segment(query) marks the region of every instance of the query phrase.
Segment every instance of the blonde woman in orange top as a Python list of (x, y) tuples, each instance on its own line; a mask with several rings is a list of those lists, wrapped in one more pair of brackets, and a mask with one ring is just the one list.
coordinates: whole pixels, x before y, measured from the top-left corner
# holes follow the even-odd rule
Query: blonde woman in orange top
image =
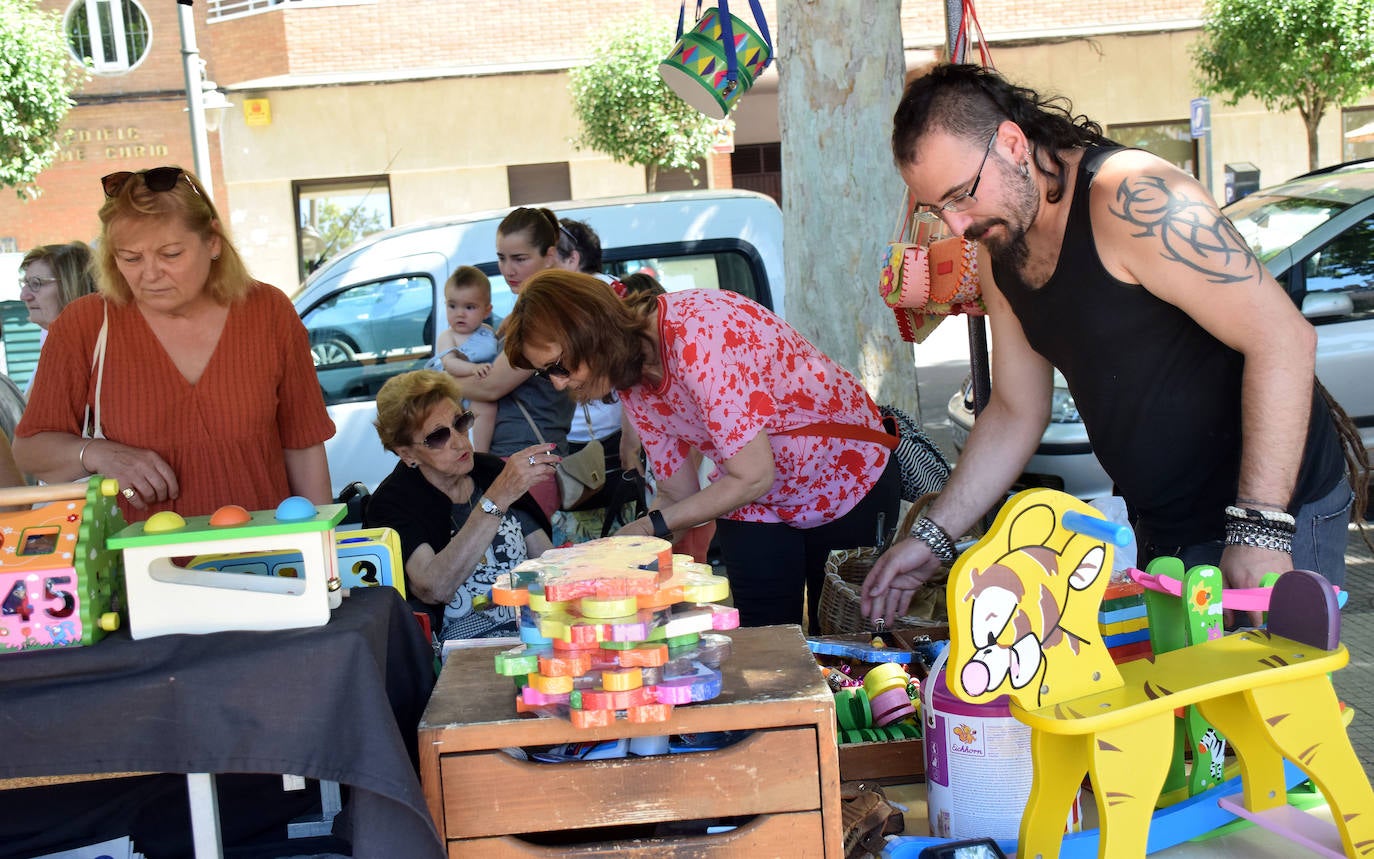
[[(77, 299), (52, 324), (25, 414), (16, 430), (14, 454), (22, 469), (48, 482), (72, 481), (96, 473), (119, 479), (125, 516), (134, 522), (164, 509), (199, 516), (231, 503), (253, 510), (272, 509), (287, 495), (301, 495), (320, 505), (331, 500), (324, 441), (334, 434), (309, 353), (308, 335), (284, 293), (250, 278), (202, 184), (177, 166), (112, 173), (101, 180), (107, 198), (101, 209), (102, 234), (95, 254), (100, 294)], [(107, 331), (103, 360), (96, 348), (103, 327)]]

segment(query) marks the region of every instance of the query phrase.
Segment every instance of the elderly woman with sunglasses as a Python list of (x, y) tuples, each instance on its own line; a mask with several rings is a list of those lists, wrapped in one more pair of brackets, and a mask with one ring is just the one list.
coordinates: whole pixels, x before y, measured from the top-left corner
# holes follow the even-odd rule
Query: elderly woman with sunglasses
[[(825, 562), (830, 549), (871, 544), (880, 515), (893, 522), (902, 493), (893, 437), (882, 431), (880, 412), (856, 379), (760, 304), (725, 290), (694, 289), (657, 296), (647, 293), (620, 300), (596, 278), (555, 269), (531, 277), (503, 327), (509, 363), (546, 376), (580, 403), (616, 394), (640, 435), (659, 479), (654, 509), (619, 532), (670, 538), (713, 519), (743, 625), (800, 624), (805, 603), (814, 629)], [(709, 486), (701, 487), (692, 461), (693, 450), (711, 459), (717, 467)]]
[(542, 443), (514, 452), (505, 463), (493, 455), (474, 452), (468, 437), (474, 415), (461, 409), (461, 390), (450, 374), (420, 369), (390, 378), (378, 392), (376, 426), (382, 445), (401, 460), (370, 497), (363, 520), (368, 527), (391, 527), (399, 533), (408, 594), (414, 608), (428, 613), (442, 640), (513, 635), (518, 633), (516, 611), (487, 602), (496, 577), (551, 547), (548, 518), (527, 491), (549, 478), (560, 458)]
[(106, 200), (99, 212), (102, 229), (95, 262), (100, 293), (74, 300), (51, 325), (25, 413), (17, 429), (14, 451), (21, 468), (47, 482), (72, 481), (97, 472), (120, 481), (123, 513), (131, 522), (168, 509), (185, 516), (208, 514), (229, 503), (252, 510), (273, 509), (288, 495), (301, 495), (320, 505), (332, 500), (323, 443), (334, 433), (314, 370), (305, 329), (285, 293), (250, 277), (214, 206), (195, 177), (175, 166), (112, 174), (102, 179)]

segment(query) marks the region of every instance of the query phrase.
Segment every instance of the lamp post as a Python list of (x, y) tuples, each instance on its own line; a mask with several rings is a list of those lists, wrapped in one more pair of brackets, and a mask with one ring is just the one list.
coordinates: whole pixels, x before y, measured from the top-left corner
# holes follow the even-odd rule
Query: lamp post
[(177, 0), (183, 63), (193, 157), (195, 172), (206, 192), (213, 197), (213, 184), (205, 119), (205, 103), (202, 83), (204, 79), (202, 70), (203, 62), (199, 57), (194, 28), (194, 14), (191, 0)]

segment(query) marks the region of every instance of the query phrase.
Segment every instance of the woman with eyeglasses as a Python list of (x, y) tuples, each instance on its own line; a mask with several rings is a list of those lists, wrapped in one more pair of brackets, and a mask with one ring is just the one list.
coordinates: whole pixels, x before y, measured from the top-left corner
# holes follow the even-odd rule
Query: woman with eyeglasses
[(74, 300), (96, 291), (91, 269), (92, 250), (83, 242), (75, 241), (70, 243), (44, 245), (32, 249), (23, 256), (20, 268), (20, 300), (24, 302), (31, 322), (46, 331), (64, 308)]
[(103, 227), (94, 258), (100, 293), (75, 300), (52, 323), (13, 449), (21, 468), (48, 482), (72, 481), (97, 473), (119, 480), (124, 517), (134, 522), (166, 509), (185, 516), (209, 514), (230, 503), (254, 510), (274, 509), (285, 497), (299, 494), (320, 505), (332, 500), (324, 444), (334, 432), (314, 370), (306, 331), (285, 293), (250, 277), (215, 207), (194, 175), (171, 166), (107, 175), (101, 180), (106, 199), (98, 214)]
[[(497, 403), (497, 415), (490, 452), (503, 458), (541, 440), (557, 452), (567, 452), (567, 437), (573, 414), (573, 402), (544, 379), (535, 377), (527, 370), (513, 368), (504, 356), (499, 355), (484, 377), (465, 379), (462, 388), (468, 399)], [(526, 279), (556, 264), (560, 228), (556, 214), (545, 208), (520, 207), (511, 211), (498, 226), (496, 247), (499, 271), (514, 295), (520, 296)], [(547, 480), (532, 488), (531, 493), (548, 517), (559, 509), (559, 495), (556, 481), (551, 473)]]
[(422, 369), (390, 378), (378, 392), (376, 428), (382, 445), (401, 460), (370, 497), (364, 517), (366, 527), (393, 527), (400, 537), (408, 597), (416, 610), (428, 612), (441, 640), (518, 635), (518, 616), (513, 608), (493, 605), (488, 601), (495, 578), (528, 558), (538, 557), (551, 546), (548, 518), (528, 492), (551, 475), (560, 458), (538, 443), (514, 452), (505, 463), (493, 455), (474, 452), (468, 437), (474, 416), (462, 409), (462, 390), (450, 374)]
[[(894, 523), (902, 488), (893, 437), (884, 432), (879, 411), (857, 379), (761, 305), (727, 290), (691, 289), (660, 295), (643, 293), (620, 300), (599, 281), (584, 274), (555, 270), (531, 277), (503, 326), (506, 356), (513, 365), (546, 375), (580, 403), (616, 393), (638, 432), (658, 477), (656, 498), (648, 516), (631, 522), (618, 533), (672, 538), (713, 519), (735, 602), (744, 625), (801, 624), (804, 606), (814, 631), (825, 564), (830, 550), (872, 544), (880, 516)], [(712, 460), (717, 470), (702, 488), (691, 462), (695, 450)]]

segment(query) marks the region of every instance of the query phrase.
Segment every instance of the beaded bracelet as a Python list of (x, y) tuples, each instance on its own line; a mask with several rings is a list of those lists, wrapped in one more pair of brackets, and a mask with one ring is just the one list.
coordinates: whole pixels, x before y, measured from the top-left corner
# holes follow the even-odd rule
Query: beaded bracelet
[(954, 561), (956, 556), (954, 540), (940, 525), (927, 517), (921, 516), (916, 521), (910, 531), (910, 536), (925, 543), (930, 549), (933, 555), (942, 561), (948, 563)]
[(1264, 525), (1292, 532), (1296, 530), (1296, 522), (1294, 517), (1285, 511), (1265, 510), (1250, 508), (1245, 508), (1233, 505), (1226, 507), (1224, 512), (1226, 517), (1231, 520), (1263, 523)]

